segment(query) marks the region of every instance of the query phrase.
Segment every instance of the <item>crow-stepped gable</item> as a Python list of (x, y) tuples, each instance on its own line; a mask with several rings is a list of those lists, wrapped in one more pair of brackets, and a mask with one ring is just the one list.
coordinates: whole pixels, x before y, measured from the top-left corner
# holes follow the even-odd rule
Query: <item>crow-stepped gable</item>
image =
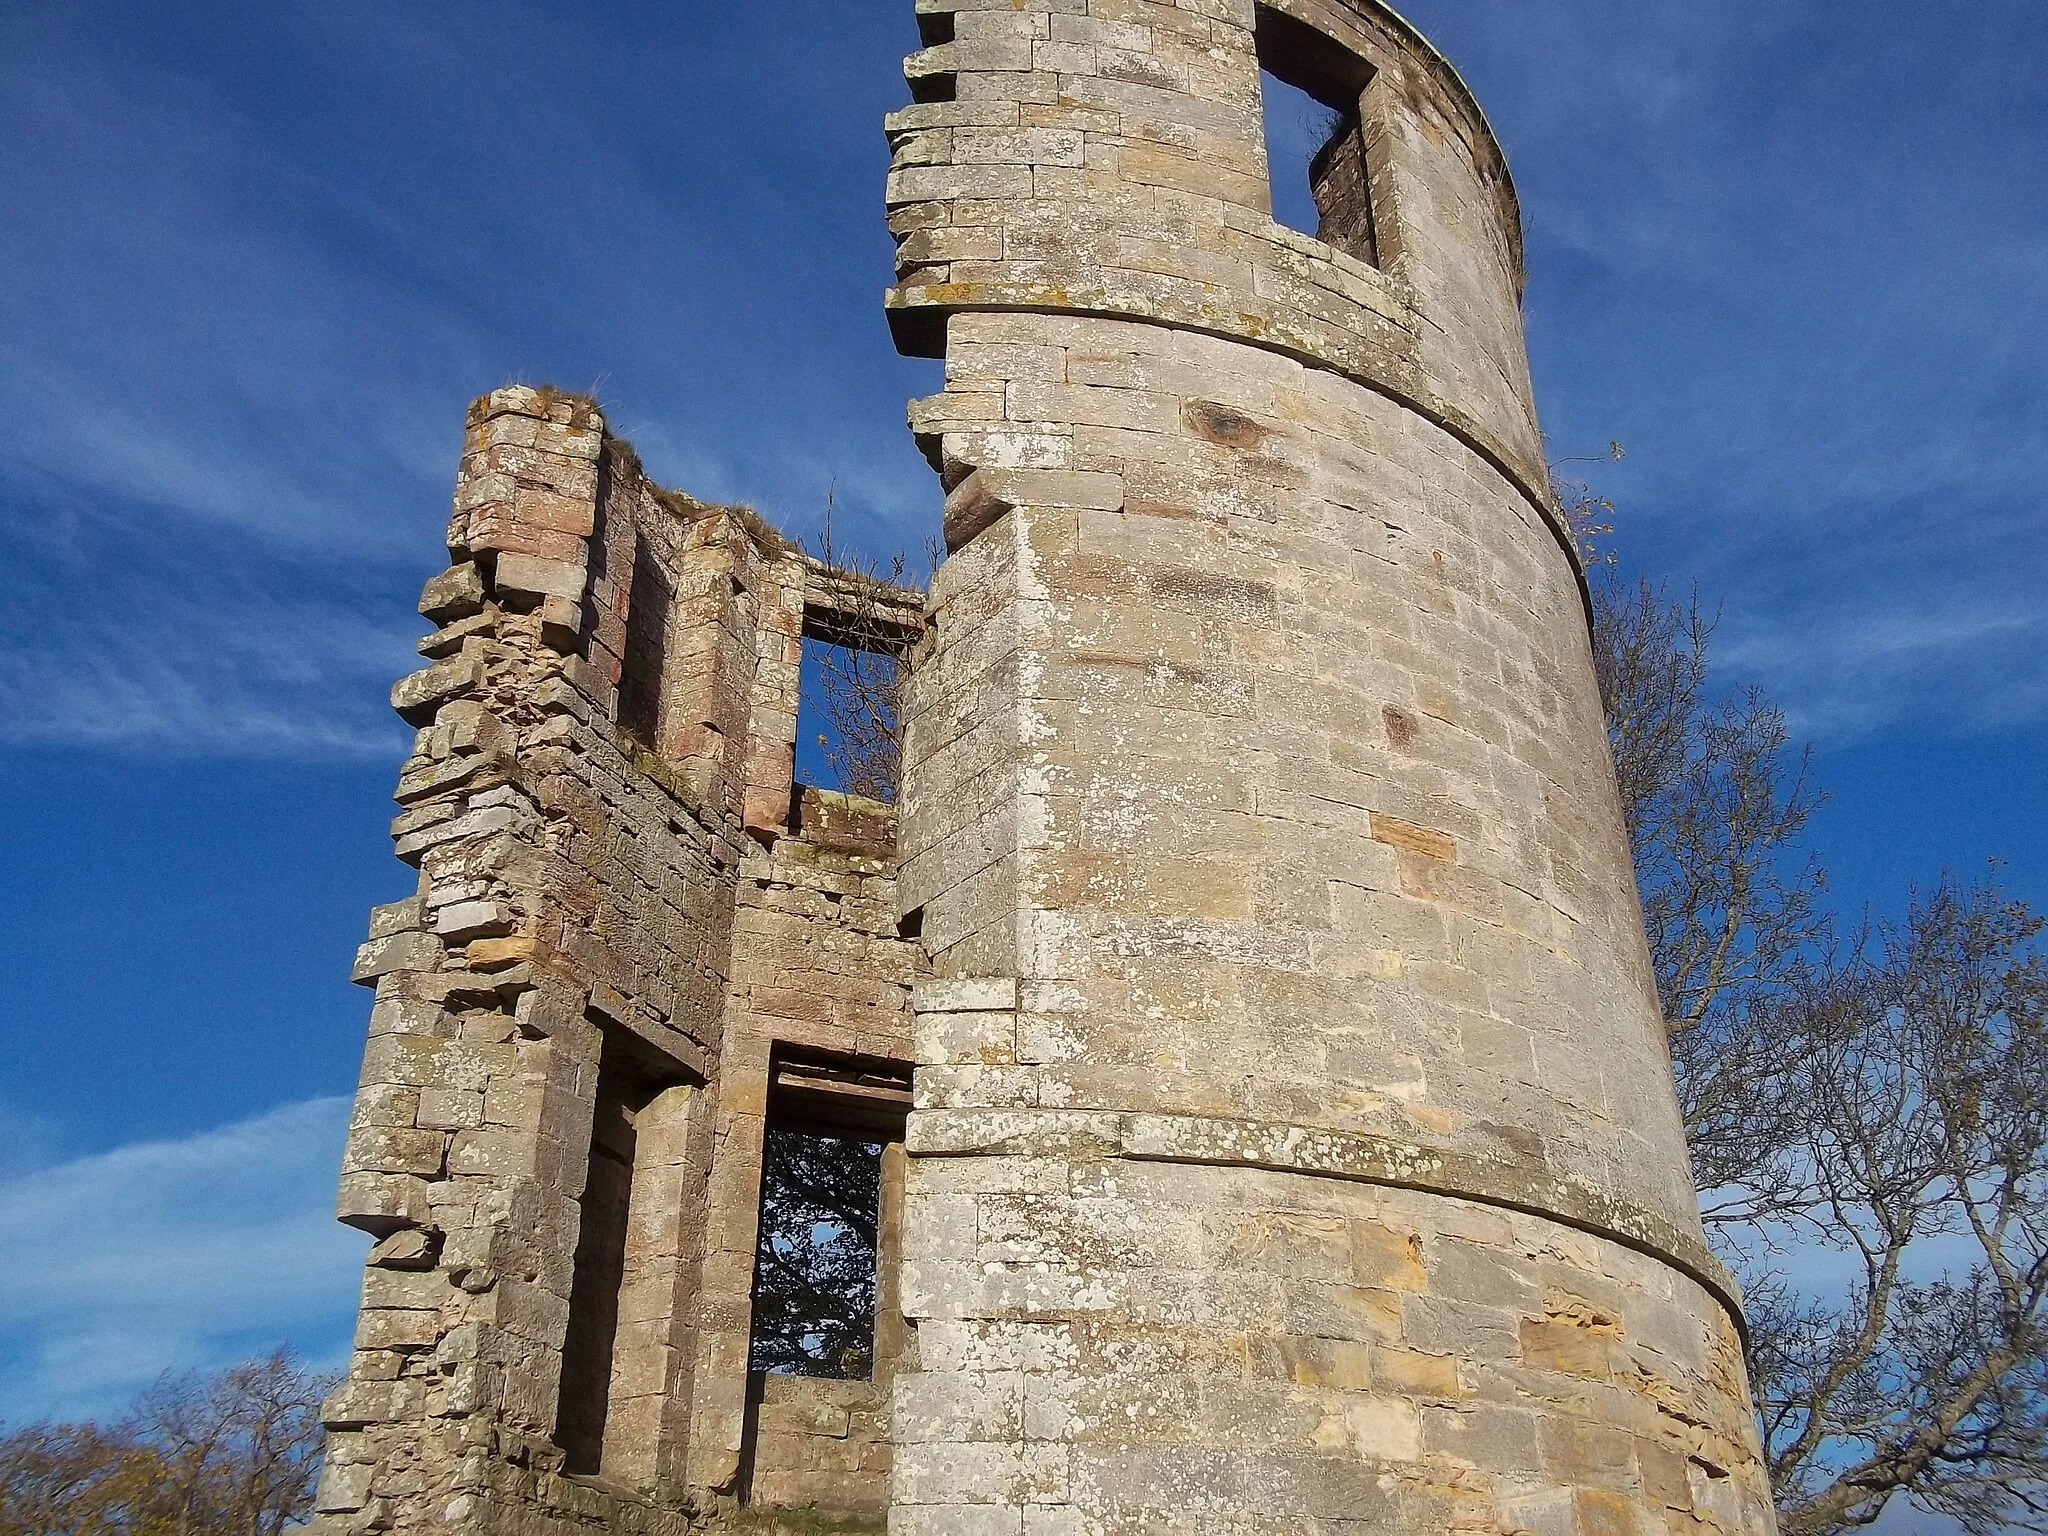
[[(928, 1536), (1771, 1533), (1774, 1524), (1743, 1372), (1740, 1298), (1703, 1243), (1593, 673), (1581, 569), (1546, 480), (1523, 341), (1520, 214), (1494, 135), (1457, 74), (1378, 0), (914, 0), (927, 45), (905, 65), (914, 102), (888, 119), (897, 344), (945, 360), (945, 389), (909, 410), (942, 489), (947, 558), (924, 594), (824, 566), (751, 514), (659, 489), (588, 399), (508, 387), (471, 407), (444, 572), (426, 585), (426, 665), (393, 691), (416, 736), (392, 830), (418, 890), (376, 913), (355, 973), (377, 996), (342, 1182), (341, 1219), (374, 1234), (351, 1372), (330, 1404), (321, 1530), (528, 1536), (841, 1529)], [(900, 788), (891, 804), (794, 781), (805, 642), (884, 652), (903, 679)], [(1274, 222), (1261, 71), (1327, 107), (1326, 141), (1310, 162), (1316, 236)]]

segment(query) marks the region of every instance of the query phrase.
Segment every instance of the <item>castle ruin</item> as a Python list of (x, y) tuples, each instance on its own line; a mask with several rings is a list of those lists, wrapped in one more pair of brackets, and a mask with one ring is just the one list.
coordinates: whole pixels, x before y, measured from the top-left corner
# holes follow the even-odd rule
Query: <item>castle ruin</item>
[[(1740, 1298), (1702, 1240), (1589, 651), (1583, 573), (1546, 479), (1523, 342), (1520, 214), (1495, 137), (1457, 74), (1378, 0), (914, 0), (927, 47), (910, 58), (886, 199), (899, 267), (886, 303), (901, 350), (945, 359), (945, 388), (909, 411), (944, 493), (945, 562), (923, 594), (823, 566), (751, 514), (659, 489), (589, 400), (507, 387), (470, 408), (444, 571), (426, 585), (426, 665), (393, 691), (417, 737), (397, 789), (396, 851), (420, 871), (416, 894), (377, 911), (354, 974), (376, 994), (339, 1199), (341, 1219), (374, 1234), (349, 1378), (331, 1400), (319, 1530), (529, 1536), (840, 1529), (927, 1536), (1345, 1533), (1768, 1536), (1774, 1524), (1743, 1372)], [(884, 651), (904, 669), (901, 789), (890, 805), (796, 783), (800, 669), (806, 641)], [(1260, 71), (1327, 106), (1313, 236), (1274, 222)], [(821, 1241), (858, 1271), (852, 1329), (789, 1333), (778, 1245)], [(796, 1221), (762, 1193), (819, 1157), (846, 1157), (862, 1207)]]

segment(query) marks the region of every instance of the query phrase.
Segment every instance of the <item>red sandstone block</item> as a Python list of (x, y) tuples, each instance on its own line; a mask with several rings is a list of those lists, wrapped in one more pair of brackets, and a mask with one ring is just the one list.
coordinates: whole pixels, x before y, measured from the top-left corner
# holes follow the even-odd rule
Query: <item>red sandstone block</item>
[(594, 531), (595, 505), (588, 497), (520, 485), (512, 500), (512, 519), (534, 527), (586, 537)]

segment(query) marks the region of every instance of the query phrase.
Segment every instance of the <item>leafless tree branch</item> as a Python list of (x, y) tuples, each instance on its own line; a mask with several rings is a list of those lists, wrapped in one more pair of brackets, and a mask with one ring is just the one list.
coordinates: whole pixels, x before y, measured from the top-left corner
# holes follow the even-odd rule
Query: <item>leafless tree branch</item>
[(142, 1396), (129, 1415), (115, 1424), (35, 1424), (0, 1437), (0, 1536), (277, 1536), (309, 1513), (320, 1442), (320, 1402), (335, 1380), (306, 1371), (288, 1351), (211, 1375), (164, 1378)]
[[(2048, 965), (2034, 949), (2044, 920), (1989, 878), (1968, 887), (1948, 876), (1896, 921), (1837, 936), (1828, 918), (1825, 873), (1800, 847), (1819, 795), (1778, 711), (1757, 693), (1711, 698), (1707, 655), (1715, 624), (1697, 601), (1606, 577), (1596, 582), (1596, 655), (1653, 959), (1711, 1235), (1745, 1280), (1758, 1414), (1786, 1536), (1821, 1536), (1867, 1526), (1901, 1495), (1981, 1536), (2004, 1530), (2048, 1531), (2048, 983)], [(1783, 1262), (1793, 1252), (1836, 1263), (1847, 1277), (1835, 1285), (1794, 1285)]]
[(884, 563), (842, 546), (834, 532), (834, 494), (828, 493), (826, 513), (811, 554), (828, 579), (834, 597), (830, 633), (813, 636), (813, 687), (808, 702), (817, 709), (823, 728), (817, 738), (838, 791), (893, 804), (900, 776), (903, 725), (901, 691), (905, 635), (906, 557), (899, 552)]

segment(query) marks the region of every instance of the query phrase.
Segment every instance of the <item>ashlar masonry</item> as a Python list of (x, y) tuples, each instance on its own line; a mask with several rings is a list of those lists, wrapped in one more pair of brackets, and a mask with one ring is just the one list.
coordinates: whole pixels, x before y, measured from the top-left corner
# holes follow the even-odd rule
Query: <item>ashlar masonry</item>
[[(396, 845), (418, 887), (375, 915), (355, 973), (376, 995), (342, 1184), (341, 1219), (374, 1234), (351, 1372), (329, 1405), (321, 1530), (519, 1536), (831, 1528), (936, 1536), (1471, 1532), (1638, 1536), (1774, 1529), (1742, 1362), (1740, 1298), (1703, 1243), (1590, 657), (1582, 570), (1546, 480), (1523, 340), (1520, 213), (1497, 142), (1462, 81), (1378, 0), (914, 0), (927, 46), (909, 60), (885, 201), (899, 266), (886, 305), (901, 349), (945, 359), (945, 389), (909, 408), (944, 499), (945, 563), (921, 593), (826, 568), (753, 515), (658, 488), (589, 400), (508, 387), (471, 406), (444, 571), (426, 584), (424, 666), (393, 691), (417, 738), (397, 789)], [(899, 793), (886, 805), (795, 782), (803, 644), (853, 634), (900, 660), (905, 728)], [(763, 1353), (783, 1248), (809, 1235), (868, 1266), (854, 1313)], [(1282, 80), (1328, 107), (1327, 141), (1306, 168), (1319, 227), (1275, 223), (1261, 81)], [(784, 1230), (772, 1200), (837, 1146), (867, 1203)]]

